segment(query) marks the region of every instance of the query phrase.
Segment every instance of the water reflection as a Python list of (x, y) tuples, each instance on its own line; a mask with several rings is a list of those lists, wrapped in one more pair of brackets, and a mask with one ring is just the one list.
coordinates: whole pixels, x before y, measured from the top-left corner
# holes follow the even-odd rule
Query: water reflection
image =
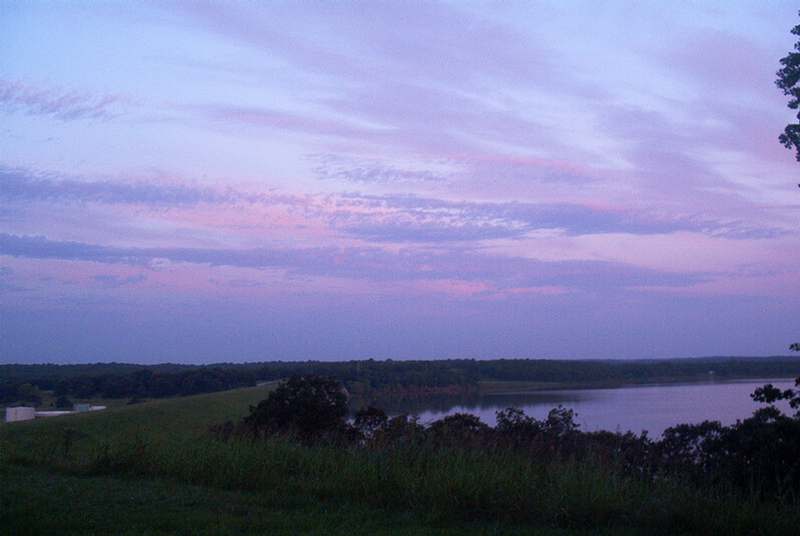
[(477, 413), (497, 410), (511, 406), (519, 407), (542, 404), (551, 407), (559, 404), (566, 405), (576, 403), (592, 395), (587, 391), (575, 390), (573, 391), (539, 391), (527, 393), (487, 394), (434, 395), (421, 398), (377, 400), (372, 404), (384, 409), (390, 415), (404, 414), (419, 415), (427, 414), (444, 415), (460, 412)]

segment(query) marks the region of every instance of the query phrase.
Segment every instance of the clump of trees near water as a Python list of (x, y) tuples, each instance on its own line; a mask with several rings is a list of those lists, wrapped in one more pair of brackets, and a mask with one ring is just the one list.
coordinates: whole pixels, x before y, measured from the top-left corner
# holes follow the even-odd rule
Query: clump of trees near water
[(474, 451), (502, 456), (507, 453), (523, 454), (542, 463), (590, 462), (622, 474), (650, 481), (672, 479), (691, 482), (700, 487), (731, 486), (759, 497), (794, 497), (800, 490), (800, 411), (790, 416), (781, 412), (774, 404), (779, 400), (788, 400), (793, 409), (800, 409), (800, 390), (780, 390), (770, 385), (756, 389), (751, 398), (767, 405), (748, 418), (727, 427), (715, 421), (672, 426), (657, 440), (641, 434), (602, 431), (582, 432), (572, 410), (560, 406), (552, 409), (545, 419), (539, 420), (516, 408), (508, 408), (496, 413), (496, 426), (489, 426), (473, 415), (462, 413), (451, 415), (424, 426), (408, 415), (388, 416), (381, 408), (363, 407), (350, 420), (347, 393), (339, 381), (319, 376), (296, 376), (283, 383), (238, 423), (229, 422), (211, 427), (211, 434), (221, 441), (252, 441), (282, 439), (308, 446), (326, 445), (333, 448), (379, 452), (405, 450), (422, 457), (445, 450)]

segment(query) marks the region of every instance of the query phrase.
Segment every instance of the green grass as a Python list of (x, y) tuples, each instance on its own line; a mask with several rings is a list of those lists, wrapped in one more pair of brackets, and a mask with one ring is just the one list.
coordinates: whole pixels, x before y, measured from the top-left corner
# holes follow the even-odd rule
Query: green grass
[[(207, 426), (243, 416), (249, 407), (265, 397), (269, 386), (182, 398), (156, 401), (99, 412), (12, 424), (0, 428), (0, 467), (4, 467), (3, 514), (8, 520), (0, 526), (34, 527), (38, 533), (52, 533), (51, 528), (62, 526), (80, 534), (97, 521), (97, 533), (248, 532), (297, 533), (465, 533), (469, 527), (476, 533), (517, 533), (768, 534), (794, 534), (800, 518), (796, 505), (763, 504), (723, 490), (701, 492), (676, 482), (645, 483), (591, 463), (541, 463), (513, 451), (502, 454), (460, 450), (400, 449), (378, 452), (328, 447), (305, 447), (284, 441), (217, 441), (208, 436)], [(32, 521), (36, 512), (49, 512), (39, 521)], [(158, 512), (148, 518), (147, 509)]]
[(496, 523), (436, 525), (407, 514), (382, 510), (344, 502), (330, 503), (292, 498), (277, 502), (265, 500), (259, 493), (221, 490), (186, 484), (167, 479), (147, 480), (103, 476), (81, 477), (49, 472), (45, 470), (5, 465), (0, 467), (0, 526), (5, 534), (18, 536), (40, 534), (104, 534), (127, 535), (166, 534), (218, 535), (231, 534), (341, 534), (392, 535), (396, 534), (447, 535), (535, 534), (559, 536), (575, 533), (567, 530), (545, 529), (532, 531), (529, 527), (502, 526)]

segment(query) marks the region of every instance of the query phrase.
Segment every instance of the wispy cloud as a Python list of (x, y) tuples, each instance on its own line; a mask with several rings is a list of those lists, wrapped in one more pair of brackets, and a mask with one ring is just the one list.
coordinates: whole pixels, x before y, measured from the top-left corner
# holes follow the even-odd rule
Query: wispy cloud
[(481, 241), (504, 238), (517, 238), (538, 230), (553, 230), (572, 236), (593, 234), (624, 233), (640, 235), (665, 234), (686, 231), (734, 239), (774, 238), (789, 232), (781, 227), (757, 224), (741, 218), (714, 217), (700, 212), (652, 212), (645, 208), (594, 206), (578, 203), (538, 203), (510, 201), (494, 202), (457, 201), (406, 194), (370, 194), (358, 193), (293, 195), (276, 191), (256, 192), (228, 187), (209, 187), (178, 181), (167, 182), (76, 179), (0, 167), (0, 198), (10, 203), (30, 204), (36, 202), (59, 204), (68, 208), (70, 203), (125, 204), (158, 210), (164, 208), (191, 208), (200, 204), (240, 207), (241, 215), (257, 206), (278, 208), (301, 214), (303, 219), (319, 221), (334, 231), (369, 241), (407, 243)]
[(651, 213), (644, 209), (624, 208), (605, 208), (569, 203), (479, 202), (451, 201), (413, 196), (374, 196), (355, 194), (344, 198), (353, 201), (355, 206), (369, 206), (381, 210), (381, 214), (362, 217), (356, 211), (335, 221), (336, 225), (349, 233), (389, 241), (464, 240), (493, 238), (521, 236), (528, 232), (546, 229), (559, 230), (569, 235), (624, 233), (644, 235), (673, 233), (683, 231), (695, 232), (730, 238), (770, 238), (787, 234), (786, 230), (774, 227), (760, 227), (739, 219), (717, 220), (701, 213), (689, 214)]
[(104, 180), (97, 181), (81, 180), (60, 177), (49, 174), (34, 173), (21, 169), (0, 168), (0, 198), (12, 201), (20, 201), (91, 202), (113, 204), (123, 203), (156, 206), (170, 206), (193, 205), (199, 203), (213, 203), (234, 202), (239, 199), (235, 194), (210, 188), (160, 182), (128, 182)]
[(115, 275), (105, 274), (93, 276), (93, 280), (108, 288), (117, 288), (125, 286), (136, 285), (145, 281), (147, 277), (143, 274), (140, 274), (123, 277)]
[(442, 182), (447, 179), (444, 175), (428, 169), (417, 169), (403, 168), (377, 160), (355, 159), (332, 154), (312, 154), (307, 157), (315, 164), (313, 170), (319, 179), (357, 183), (372, 184), (407, 184), (433, 182)]
[(237, 288), (242, 289), (247, 289), (262, 288), (266, 286), (265, 283), (250, 279), (235, 278), (233, 279), (224, 279), (212, 278), (208, 281), (214, 285), (221, 287)]
[(498, 288), (514, 288), (559, 286), (600, 291), (635, 286), (684, 286), (707, 280), (707, 274), (675, 274), (618, 263), (598, 261), (563, 261), (547, 262), (524, 258), (493, 255), (461, 250), (433, 251), (422, 249), (405, 249), (394, 252), (378, 248), (293, 248), (210, 249), (192, 248), (128, 248), (64, 241), (55, 241), (39, 236), (21, 236), (0, 234), (0, 254), (15, 257), (84, 261), (109, 264), (125, 264), (137, 266), (153, 266), (158, 261), (258, 269), (279, 268), (297, 274), (383, 282), (444, 279), (487, 282)]
[(98, 96), (74, 90), (67, 90), (52, 88), (39, 88), (18, 81), (0, 80), (0, 110), (6, 113), (22, 113), (30, 115), (44, 115), (65, 121), (83, 119), (108, 119), (119, 113), (114, 109), (123, 99), (116, 95), (104, 95)]

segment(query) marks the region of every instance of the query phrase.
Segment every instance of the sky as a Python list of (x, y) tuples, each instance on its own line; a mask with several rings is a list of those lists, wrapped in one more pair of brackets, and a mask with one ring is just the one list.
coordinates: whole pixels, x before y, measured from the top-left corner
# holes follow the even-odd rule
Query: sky
[(783, 354), (800, 335), (800, 164), (776, 139), (793, 116), (774, 81), (779, 59), (792, 48), (798, 6), (791, 2), (164, 2), (53, 2), (0, 2), (0, 362), (220, 362), (224, 361), (479, 358), (653, 358), (686, 356)]

